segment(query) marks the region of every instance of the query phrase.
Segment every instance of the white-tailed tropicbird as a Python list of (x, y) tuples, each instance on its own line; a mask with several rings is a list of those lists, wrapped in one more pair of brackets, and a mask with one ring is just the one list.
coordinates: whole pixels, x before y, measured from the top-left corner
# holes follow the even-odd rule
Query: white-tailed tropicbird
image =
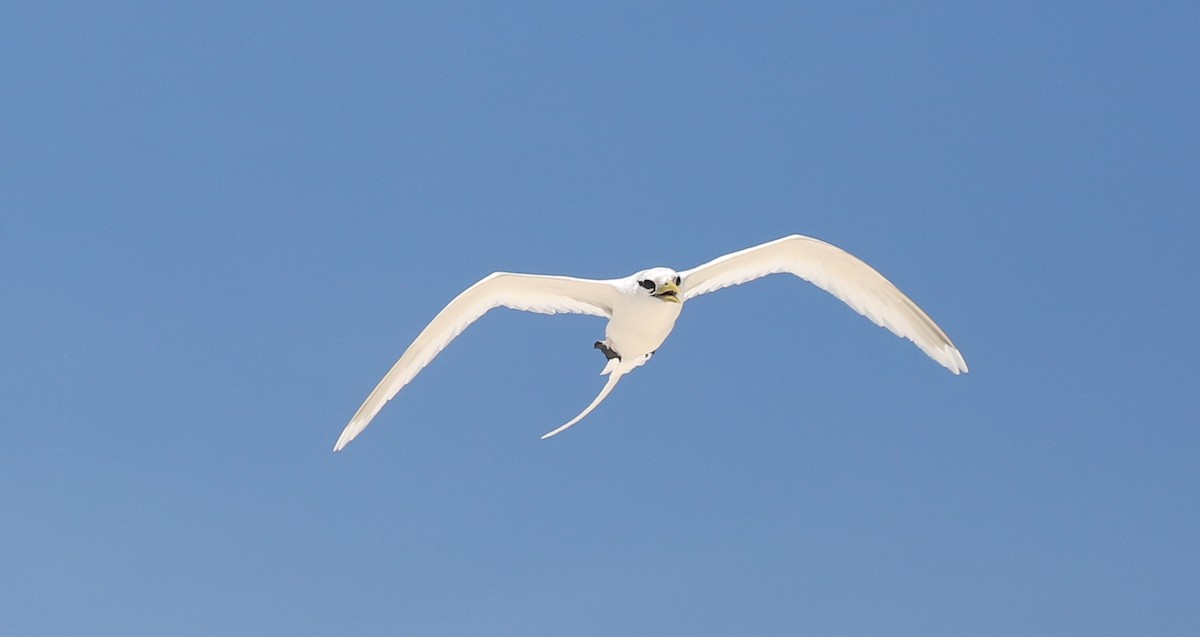
[(665, 267), (647, 269), (621, 279), (601, 280), (495, 272), (468, 288), (448, 304), (419, 335), (361, 405), (336, 442), (334, 451), (341, 450), (367, 427), (380, 410), (463, 330), (491, 309), (499, 306), (546, 314), (577, 313), (609, 318), (604, 339), (594, 344), (609, 359), (601, 373), (610, 377), (597, 396), (579, 415), (541, 438), (551, 437), (580, 421), (607, 397), (622, 376), (647, 362), (673, 329), (684, 302), (701, 295), (776, 273), (789, 272), (826, 290), (875, 323), (915, 343), (922, 351), (955, 374), (968, 372), (964, 358), (948, 337), (925, 312), (873, 268), (840, 248), (811, 237), (793, 235), (723, 256), (682, 273)]

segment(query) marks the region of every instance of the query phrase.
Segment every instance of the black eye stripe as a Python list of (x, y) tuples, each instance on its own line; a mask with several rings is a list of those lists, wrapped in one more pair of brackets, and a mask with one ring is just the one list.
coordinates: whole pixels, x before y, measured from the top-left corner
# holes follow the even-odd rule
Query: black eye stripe
[(648, 290), (655, 290), (656, 284), (652, 281), (648, 279), (639, 281), (639, 285), (644, 288)]

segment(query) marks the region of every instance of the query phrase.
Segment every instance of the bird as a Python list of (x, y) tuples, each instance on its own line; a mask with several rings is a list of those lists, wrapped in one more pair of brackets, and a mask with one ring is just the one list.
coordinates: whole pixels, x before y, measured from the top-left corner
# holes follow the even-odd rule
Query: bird
[(544, 314), (572, 313), (608, 318), (604, 339), (593, 344), (607, 359), (601, 374), (609, 377), (594, 400), (574, 418), (542, 436), (544, 440), (567, 430), (592, 412), (611, 392), (623, 376), (648, 362), (672, 331), (685, 303), (696, 297), (778, 273), (790, 273), (825, 290), (879, 326), (913, 342), (924, 353), (956, 375), (969, 371), (962, 355), (942, 329), (924, 311), (874, 268), (841, 248), (816, 238), (795, 234), (722, 256), (683, 272), (664, 267), (647, 268), (624, 278), (600, 280), (564, 276), (494, 272), (457, 295), (421, 332), (360, 406), (337, 440), (333, 451), (340, 451), (369, 425), (386, 403), (390, 401), (458, 335), (493, 308), (502, 307)]

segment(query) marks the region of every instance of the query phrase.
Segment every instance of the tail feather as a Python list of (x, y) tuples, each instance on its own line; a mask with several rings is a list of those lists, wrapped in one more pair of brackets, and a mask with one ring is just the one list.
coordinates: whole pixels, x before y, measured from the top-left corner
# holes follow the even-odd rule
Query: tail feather
[(544, 440), (561, 433), (581, 420), (597, 407), (608, 395), (616, 385), (622, 376), (630, 370), (616, 367), (610, 371), (608, 380), (594, 400), (578, 415), (570, 421), (554, 430), (547, 433), (540, 438)]

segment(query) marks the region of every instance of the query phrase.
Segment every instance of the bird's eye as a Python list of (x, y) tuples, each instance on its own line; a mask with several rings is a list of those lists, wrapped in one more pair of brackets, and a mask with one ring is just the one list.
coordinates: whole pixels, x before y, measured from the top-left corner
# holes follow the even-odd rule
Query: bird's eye
[(675, 279), (675, 284), (678, 285), (676, 286), (681, 285), (681, 277), (679, 276), (678, 275)]
[(656, 284), (652, 281), (648, 279), (639, 281), (639, 285), (644, 288), (648, 290), (655, 290)]

